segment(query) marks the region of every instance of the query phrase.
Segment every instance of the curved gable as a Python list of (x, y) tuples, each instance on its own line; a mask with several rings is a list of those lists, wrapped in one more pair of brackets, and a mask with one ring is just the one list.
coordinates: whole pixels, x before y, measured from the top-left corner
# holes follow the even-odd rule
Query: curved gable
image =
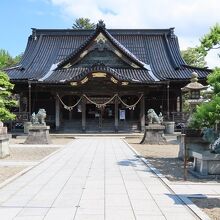
[(100, 52), (106, 50), (112, 51), (116, 56), (122, 60), (122, 62), (127, 63), (130, 67), (137, 68), (141, 68), (150, 69), (147, 64), (146, 64), (141, 61), (118, 41), (105, 29), (105, 27), (101, 21), (100, 21), (96, 29), (93, 34), (91, 34), (89, 38), (82, 44), (72, 53), (66, 57), (58, 64), (58, 68), (68, 68), (75, 65), (77, 63), (94, 50), (98, 50)]

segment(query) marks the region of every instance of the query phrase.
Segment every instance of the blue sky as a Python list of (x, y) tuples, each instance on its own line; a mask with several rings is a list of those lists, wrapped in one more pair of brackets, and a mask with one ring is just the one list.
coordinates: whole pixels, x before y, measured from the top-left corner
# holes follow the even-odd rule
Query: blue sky
[[(1, 0), (0, 21), (1, 19), (0, 47), (9, 51), (12, 56), (16, 56), (24, 51), (26, 46), (28, 36), (31, 34), (31, 28), (71, 28), (72, 24), (76, 18), (83, 17), (88, 17), (91, 21), (95, 23), (101, 18), (105, 21), (107, 28), (166, 28), (175, 27), (175, 32), (179, 39), (181, 49), (198, 45), (201, 37), (208, 32), (210, 27), (220, 21), (220, 7), (219, 0), (142, 0), (71, 0)], [(207, 59), (209, 67), (213, 67), (218, 65), (219, 60), (216, 53), (211, 53)]]
[(59, 7), (53, 5), (41, 0), (36, 1), (32, 0), (12, 0), (14, 1), (6, 0), (1, 0), (1, 11), (0, 15), (1, 25), (0, 44), (0, 48), (8, 50), (11, 55), (15, 56), (19, 54), (25, 50), (26, 45), (28, 36), (31, 34), (31, 28), (35, 27), (36, 28), (70, 28), (72, 23), (71, 19), (62, 19), (59, 11)]

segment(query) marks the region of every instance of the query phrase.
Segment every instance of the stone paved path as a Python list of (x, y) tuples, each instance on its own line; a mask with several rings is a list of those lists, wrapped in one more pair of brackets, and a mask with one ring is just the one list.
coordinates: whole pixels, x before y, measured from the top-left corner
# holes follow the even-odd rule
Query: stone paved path
[(60, 151), (28, 172), (0, 190), (0, 220), (39, 220), (43, 219), (48, 220), (112, 220), (138, 220), (147, 219), (154, 220), (171, 219), (186, 220), (197, 219), (177, 197), (161, 182), (159, 178), (150, 171), (148, 167), (142, 163), (121, 139), (101, 138), (87, 138), (83, 139), (77, 139), (68, 145)]

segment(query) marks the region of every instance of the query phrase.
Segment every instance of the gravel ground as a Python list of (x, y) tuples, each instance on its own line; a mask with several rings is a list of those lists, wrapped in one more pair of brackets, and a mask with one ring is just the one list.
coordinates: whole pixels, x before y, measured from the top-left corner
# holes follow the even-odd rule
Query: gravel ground
[[(155, 167), (164, 175), (171, 181), (184, 181), (183, 176), (184, 173), (183, 166), (184, 165), (182, 160), (178, 159), (178, 155), (179, 145), (174, 142), (173, 140), (169, 141), (167, 145), (155, 145), (139, 144), (141, 139), (136, 138), (129, 138), (125, 140), (137, 151), (144, 157)], [(187, 175), (187, 181), (190, 182), (219, 182), (220, 184), (220, 180), (200, 179), (197, 178), (192, 175), (188, 172)], [(192, 162), (188, 162), (187, 167), (190, 168), (192, 167)]]
[[(52, 144), (55, 145), (61, 145), (66, 144), (74, 139), (72, 138), (67, 138), (69, 137), (65, 138), (59, 138), (53, 137), (51, 138), (52, 140)], [(10, 144), (21, 144), (21, 146), (24, 142), (26, 138), (24, 137), (20, 137), (18, 138), (11, 138), (10, 140)], [(47, 146), (46, 144), (45, 146)]]
[(36, 147), (10, 147), (10, 156), (9, 156), (5, 158), (0, 160), (1, 161), (37, 161), (42, 159), (53, 152), (59, 149), (60, 148), (54, 147), (46, 147), (42, 148)]
[(4, 182), (7, 179), (18, 173), (27, 167), (25, 166), (13, 167), (9, 166), (11, 167), (7, 167), (3, 166), (5, 167), (0, 167), (0, 183)]
[(191, 199), (193, 203), (197, 205), (200, 208), (213, 220), (220, 220), (220, 199), (218, 198), (204, 198), (198, 199), (192, 198), (194, 199)]
[[(25, 138), (21, 137), (19, 138), (12, 138), (10, 141), (10, 156), (6, 157), (7, 158), (0, 159), (0, 162), (8, 161), (7, 162), (11, 161), (16, 162), (16, 161), (21, 162), (31, 162), (31, 161), (35, 162), (39, 161), (52, 153), (57, 150), (64, 145), (73, 140), (73, 138), (52, 138), (53, 145), (36, 146), (36, 147), (32, 145), (30, 147), (27, 145), (23, 145)], [(20, 166), (22, 165), (17, 166), (13, 166), (1, 165), (0, 168), (0, 183), (23, 170), (24, 169), (28, 167), (26, 166)]]
[[(183, 162), (177, 158), (178, 154), (178, 148), (179, 148), (177, 144), (169, 144), (171, 143), (175, 143), (175, 141), (169, 141), (167, 145), (155, 145), (139, 144), (142, 139), (131, 139), (129, 138), (125, 140), (140, 154), (144, 157), (156, 168), (165, 176), (171, 181), (175, 181), (177, 182), (184, 181), (183, 176)], [(220, 220), (220, 199), (214, 198), (207, 198), (197, 199), (193, 198), (192, 201), (208, 215), (211, 219), (216, 220)], [(211, 180), (203, 179), (203, 180), (196, 178), (189, 173), (187, 175), (187, 182), (216, 182), (220, 183), (220, 180)], [(189, 168), (192, 165), (188, 165)]]

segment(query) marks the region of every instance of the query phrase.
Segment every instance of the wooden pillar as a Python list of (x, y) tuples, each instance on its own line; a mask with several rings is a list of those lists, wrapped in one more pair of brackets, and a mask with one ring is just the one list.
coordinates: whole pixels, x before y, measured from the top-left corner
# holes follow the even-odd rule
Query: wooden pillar
[(56, 130), (59, 130), (60, 124), (60, 101), (58, 97), (56, 95), (55, 104), (55, 122)]
[(170, 91), (170, 86), (168, 81), (167, 86), (167, 119), (170, 120), (170, 93), (169, 95)]
[(176, 112), (180, 112), (181, 107), (180, 106), (180, 97), (179, 95), (176, 99)]
[(180, 93), (180, 112), (184, 111), (183, 110), (183, 95), (181, 91)]
[(85, 132), (86, 130), (86, 101), (84, 97), (83, 96), (81, 103), (82, 101), (82, 131)]
[(143, 95), (140, 101), (140, 117), (141, 131), (144, 131), (145, 129), (145, 99), (144, 95)]
[(29, 120), (31, 120), (32, 109), (31, 108), (31, 101), (32, 103), (31, 98), (31, 83), (32, 82), (28, 81), (28, 95), (29, 93), (28, 97), (29, 95), (28, 102), (28, 106), (29, 116)]
[(118, 100), (119, 99), (115, 98), (115, 132), (118, 132), (119, 121), (118, 120), (118, 110), (119, 112), (118, 107)]

